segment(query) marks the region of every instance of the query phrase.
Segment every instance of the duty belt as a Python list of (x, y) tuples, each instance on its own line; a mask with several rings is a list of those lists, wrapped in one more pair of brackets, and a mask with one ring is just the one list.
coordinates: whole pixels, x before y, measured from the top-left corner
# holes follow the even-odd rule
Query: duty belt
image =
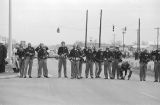
[(47, 57), (39, 57), (39, 59), (47, 59)]
[(68, 58), (65, 56), (59, 56), (59, 58)]
[(86, 59), (86, 61), (90, 61), (93, 62), (93, 60), (91, 59)]
[(74, 58), (71, 60), (75, 61), (79, 61), (81, 59), (79, 58)]

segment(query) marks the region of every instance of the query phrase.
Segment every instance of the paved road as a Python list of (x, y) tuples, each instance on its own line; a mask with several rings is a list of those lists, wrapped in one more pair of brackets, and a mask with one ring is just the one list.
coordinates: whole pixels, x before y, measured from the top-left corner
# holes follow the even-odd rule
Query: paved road
[[(138, 76), (139, 75), (133, 75), (132, 79), (130, 81), (126, 80), (106, 80), (102, 78), (100, 79), (86, 79), (84, 78), (80, 80), (67, 79), (63, 78), (58, 79), (57, 76), (57, 61), (52, 59), (48, 61), (49, 71), (50, 75), (52, 75), (52, 77), (48, 79), (44, 78), (37, 79), (36, 77), (37, 71), (36, 63), (34, 63), (33, 74), (34, 78), (30, 79), (26, 78), (16, 78), (4, 79), (0, 79), (0, 105), (159, 105), (160, 103), (160, 83), (153, 83), (153, 77), (147, 77), (147, 81), (145, 82), (140, 82)], [(68, 74), (70, 77), (70, 70), (69, 61), (68, 64)], [(103, 77), (103, 71), (101, 76)]]

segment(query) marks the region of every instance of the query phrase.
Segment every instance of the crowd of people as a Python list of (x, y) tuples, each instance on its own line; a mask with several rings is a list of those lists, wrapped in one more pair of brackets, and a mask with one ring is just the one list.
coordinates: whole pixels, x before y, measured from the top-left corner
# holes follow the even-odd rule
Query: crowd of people
[[(73, 79), (90, 78), (101, 78), (100, 76), (102, 71), (102, 67), (104, 70), (104, 75), (105, 79), (130, 79), (132, 74), (132, 70), (131, 66), (129, 62), (123, 59), (123, 55), (121, 51), (120, 52), (119, 47), (112, 48), (108, 47), (107, 46), (104, 50), (101, 48), (96, 49), (95, 47), (86, 47), (82, 49), (79, 45), (74, 44), (72, 49), (70, 50), (65, 46), (65, 42), (63, 41), (58, 49), (58, 78), (61, 78), (62, 66), (64, 70), (64, 77), (68, 79), (67, 70), (67, 60), (68, 58), (71, 63), (71, 79)], [(35, 57), (35, 54), (37, 54), (38, 64), (38, 73), (37, 77), (40, 78), (42, 77), (42, 69), (43, 71), (43, 76), (47, 78), (49, 78), (48, 74), (47, 61), (49, 55), (48, 50), (49, 50), (47, 46), (46, 46), (42, 43), (36, 48), (32, 47), (31, 43), (28, 43), (28, 46), (26, 47), (22, 44), (21, 44), (16, 48), (15, 55), (17, 59), (16, 65), (18, 65), (14, 69), (15, 72), (20, 72), (20, 78), (26, 78), (27, 76), (27, 71), (28, 73), (28, 77), (32, 79), (32, 69), (33, 61)], [(148, 62), (152, 60), (154, 63), (155, 82), (160, 82), (160, 50), (155, 50), (149, 53), (144, 49), (138, 53), (139, 62), (140, 66), (140, 72), (139, 77), (140, 75), (140, 81), (146, 81), (146, 74), (147, 66)], [(85, 72), (83, 77), (82, 75), (82, 66), (85, 65)], [(95, 70), (92, 69), (95, 64)]]

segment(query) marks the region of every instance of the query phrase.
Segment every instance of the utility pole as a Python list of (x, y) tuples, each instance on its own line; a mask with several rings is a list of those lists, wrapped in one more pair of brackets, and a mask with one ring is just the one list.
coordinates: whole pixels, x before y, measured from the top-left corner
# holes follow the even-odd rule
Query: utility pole
[(139, 47), (138, 49), (139, 43), (139, 34), (138, 36), (139, 32), (139, 29), (135, 30), (137, 31), (137, 52), (139, 52)]
[(85, 37), (85, 49), (87, 46), (87, 34), (88, 22), (88, 9), (86, 12), (86, 24)]
[(9, 38), (8, 45), (8, 49), (9, 53), (8, 51), (9, 60), (9, 64), (13, 63), (12, 62), (11, 60), (12, 56), (12, 0), (9, 0)]
[(159, 47), (159, 32), (160, 28), (158, 27), (154, 29), (158, 30), (157, 31), (157, 51)]
[(102, 20), (102, 10), (101, 8), (100, 17), (100, 22), (99, 35), (99, 49), (101, 46), (101, 32)]
[(114, 49), (116, 46), (115, 35), (115, 33), (113, 33), (114, 35)]
[(124, 37), (125, 31), (122, 32), (123, 36), (123, 53), (124, 51)]
[(124, 46), (125, 48), (124, 41), (124, 35), (126, 32), (127, 28), (125, 26), (122, 30), (123, 38), (123, 52), (124, 50)]
[(114, 44), (114, 49), (115, 47), (115, 31), (114, 33), (115, 29), (115, 26), (113, 24), (113, 28), (112, 32), (113, 30), (114, 40), (113, 38)]
[(137, 38), (137, 51), (140, 52), (140, 17), (138, 23)]

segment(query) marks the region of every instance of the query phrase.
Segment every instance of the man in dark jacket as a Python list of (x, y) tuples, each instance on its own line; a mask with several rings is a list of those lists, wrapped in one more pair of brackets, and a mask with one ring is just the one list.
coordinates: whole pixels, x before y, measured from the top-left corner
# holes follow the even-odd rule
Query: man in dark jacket
[(0, 73), (6, 72), (5, 71), (5, 60), (7, 56), (7, 48), (2, 44), (4, 43), (0, 43)]
[(99, 67), (97, 62), (96, 64), (95, 56), (96, 58), (97, 50), (95, 46), (93, 48), (92, 46), (93, 54), (93, 67), (95, 64), (95, 75), (96, 77), (97, 73)]
[(67, 70), (66, 65), (67, 61), (66, 61), (68, 54), (68, 49), (65, 45), (65, 43), (63, 40), (61, 43), (61, 47), (59, 47), (58, 52), (59, 57), (58, 68), (58, 76), (60, 79), (61, 76), (61, 72), (62, 66), (63, 64), (64, 73), (64, 77), (67, 78)]
[(88, 49), (85, 54), (86, 58), (86, 67), (85, 74), (87, 79), (88, 77), (89, 71), (90, 73), (90, 77), (93, 78), (93, 67), (94, 59), (93, 52), (91, 48), (92, 47), (88, 47)]
[(76, 79), (80, 79), (79, 74), (79, 66), (80, 56), (79, 52), (76, 48), (76, 45), (73, 45), (73, 49), (70, 51), (69, 58), (71, 62), (71, 79), (78, 78)]
[(82, 67), (84, 62), (84, 58), (83, 58), (85, 55), (83, 51), (79, 45), (77, 45), (77, 49), (80, 55), (79, 67), (79, 71), (78, 74), (79, 72), (79, 77), (82, 78), (83, 78), (82, 75)]
[(108, 79), (108, 73), (110, 78), (112, 77), (111, 67), (111, 64), (113, 56), (112, 52), (108, 49), (110, 48), (106, 48), (106, 49), (103, 54), (104, 60), (104, 71), (105, 79)]
[(47, 60), (49, 53), (46, 51), (48, 51), (48, 47), (44, 46), (43, 42), (42, 44), (41, 42), (40, 46), (37, 47), (35, 51), (37, 52), (38, 56), (38, 66), (39, 64), (38, 69), (38, 78), (40, 78), (42, 74), (42, 67), (43, 69), (43, 76), (47, 78), (49, 78), (48, 75), (47, 61)]
[(140, 81), (146, 81), (146, 75), (147, 65), (150, 59), (150, 56), (146, 49), (144, 51), (140, 52), (140, 57), (139, 55), (140, 62), (139, 60), (140, 66)]
[(32, 78), (31, 74), (32, 70), (32, 66), (35, 53), (35, 51), (33, 47), (32, 48), (31, 43), (28, 43), (28, 46), (25, 50), (25, 67), (24, 74), (24, 78), (26, 78), (27, 70), (28, 70), (29, 79), (30, 78)]
[(98, 68), (97, 70), (96, 68), (95, 74), (95, 78), (100, 78), (100, 74), (102, 70), (102, 65), (103, 61), (104, 61), (102, 48), (99, 48), (98, 52), (96, 53), (95, 60), (96, 64)]
[(159, 81), (160, 83), (160, 50), (159, 49), (151, 52), (152, 59), (154, 63), (154, 70), (155, 76), (154, 74), (155, 80), (154, 82), (158, 82)]
[(24, 44), (23, 46), (22, 42), (17, 50), (16, 55), (18, 55), (18, 59), (20, 70), (20, 78), (23, 78), (24, 77), (24, 73), (25, 61), (25, 53)]
[(113, 57), (112, 68), (112, 78), (110, 79), (114, 79), (115, 77), (116, 72), (117, 74), (117, 79), (119, 79), (120, 73), (118, 68), (118, 64), (122, 61), (122, 54), (119, 49), (119, 47), (116, 47), (114, 51), (111, 53), (113, 53)]

